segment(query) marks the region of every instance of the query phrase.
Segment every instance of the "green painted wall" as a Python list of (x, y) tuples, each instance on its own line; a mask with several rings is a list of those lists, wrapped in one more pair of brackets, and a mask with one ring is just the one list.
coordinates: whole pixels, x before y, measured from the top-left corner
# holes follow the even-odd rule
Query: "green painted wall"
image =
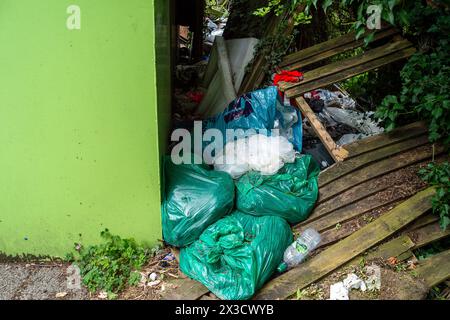
[[(99, 242), (99, 232), (107, 227), (114, 233), (152, 245), (161, 237), (160, 204), (159, 149), (165, 140), (158, 141), (158, 115), (163, 124), (161, 135), (168, 127), (168, 114), (157, 111), (155, 29), (158, 29), (158, 41), (170, 41), (160, 37), (168, 26), (168, 11), (160, 15), (159, 26), (155, 28), (154, 3), (148, 0), (0, 0), (0, 251), (10, 255), (23, 254), (62, 256), (73, 247), (73, 243), (81, 240), (84, 244)], [(71, 3), (81, 7), (81, 30), (68, 30), (66, 26), (67, 8)], [(167, 77), (160, 75), (159, 102), (170, 104), (170, 98), (161, 99), (169, 89)], [(160, 74), (170, 74), (167, 64), (159, 66)]]

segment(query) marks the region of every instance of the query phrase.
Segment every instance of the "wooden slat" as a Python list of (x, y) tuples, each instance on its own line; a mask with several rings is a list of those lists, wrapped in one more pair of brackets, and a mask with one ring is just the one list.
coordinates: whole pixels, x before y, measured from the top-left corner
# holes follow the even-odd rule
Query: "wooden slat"
[(403, 126), (392, 131), (388, 133), (382, 133), (377, 135), (353, 142), (353, 143), (345, 145), (345, 149), (349, 151), (349, 159), (355, 157), (359, 156), (365, 153), (369, 152), (394, 144), (401, 142), (408, 139), (417, 137), (427, 133), (428, 129), (424, 122), (414, 122), (414, 123)]
[(432, 223), (421, 228), (410, 232), (408, 234), (413, 241), (414, 241), (415, 245), (414, 249), (421, 248), (435, 241), (437, 241), (450, 236), (450, 231), (449, 229), (445, 231), (440, 227), (439, 223)]
[(348, 156), (348, 152), (342, 147), (338, 147), (314, 112), (310, 107), (303, 97), (298, 97), (296, 100), (298, 106), (303, 115), (308, 119), (313, 129), (316, 134), (320, 139), (329, 153), (336, 162), (342, 161)]
[(319, 187), (323, 187), (328, 184), (369, 164), (389, 157), (412, 149), (421, 146), (428, 144), (429, 140), (427, 135), (414, 138), (376, 150), (348, 160), (344, 162), (338, 163), (334, 166), (332, 170), (328, 170), (322, 173), (319, 177)]
[(446, 150), (440, 145), (436, 146), (435, 151), (431, 145), (427, 145), (392, 157), (375, 163), (356, 171), (351, 175), (345, 176), (331, 184), (327, 185), (320, 189), (320, 197), (321, 201), (325, 201), (353, 187), (371, 179), (373, 179), (416, 163), (423, 161), (432, 157), (434, 152), (436, 156), (444, 152)]
[(318, 205), (308, 219), (308, 220), (302, 223), (307, 223), (334, 211), (361, 200), (367, 197), (369, 197), (379, 192), (381, 192), (393, 186), (395, 182), (391, 180), (389, 184), (378, 184), (376, 180), (370, 180), (362, 184), (354, 187), (342, 194), (338, 195), (332, 199), (329, 199), (325, 201), (320, 201)]
[(303, 82), (297, 83), (281, 83), (279, 88), (283, 91), (299, 86), (304, 86), (309, 83), (328, 76), (362, 65), (371, 61), (379, 59), (391, 54), (413, 46), (408, 40), (402, 40), (391, 42), (383, 46), (367, 51), (360, 55), (350, 58), (332, 63), (305, 73)]
[(320, 88), (351, 78), (359, 74), (364, 73), (383, 66), (409, 57), (416, 52), (415, 48), (411, 47), (411, 48), (404, 49), (375, 60), (371, 61), (365, 63), (349, 69), (336, 73), (330, 75), (309, 83), (303, 85), (302, 83), (295, 87), (285, 91), (285, 95), (289, 98), (294, 98), (303, 94), (314, 90)]
[(386, 260), (392, 257), (397, 257), (405, 253), (405, 252), (409, 252), (413, 247), (414, 249), (415, 244), (408, 235), (403, 235), (390, 241), (380, 246), (374, 251), (368, 253), (365, 259), (368, 260), (379, 258)]
[(430, 198), (435, 194), (434, 188), (429, 188), (412, 197), (378, 219), (357, 231), (347, 238), (332, 246), (298, 267), (287, 272), (269, 283), (256, 295), (255, 299), (284, 299), (294, 294), (298, 289), (302, 289), (320, 279), (339, 267), (376, 245), (419, 217), (431, 208)]
[(339, 37), (333, 38), (329, 40), (307, 48), (293, 53), (285, 56), (279, 66), (283, 68), (299, 61), (313, 57), (317, 55), (326, 51), (335, 49), (341, 46), (347, 45), (351, 43), (355, 42), (355, 36), (356, 36), (355, 32), (351, 32), (347, 34)]
[(415, 271), (418, 276), (426, 281), (424, 282), (431, 288), (441, 283), (450, 278), (450, 249), (437, 255), (431, 257), (425, 260), (421, 261), (419, 265)]
[(351, 204), (326, 215), (314, 221), (296, 227), (295, 230), (299, 232), (308, 228), (312, 228), (320, 232), (333, 228), (337, 225), (353, 219), (373, 210), (392, 204), (400, 200), (407, 198), (409, 195), (397, 192), (389, 192), (391, 193), (385, 196), (378, 194), (361, 200), (361, 201)]
[(437, 215), (433, 214), (427, 214), (413, 222), (412, 224), (407, 227), (407, 231), (410, 232), (414, 231), (421, 228), (436, 222), (439, 221), (439, 217)]
[[(332, 47), (325, 49), (327, 51), (319, 52), (311, 56), (302, 56), (300, 51), (296, 56), (294, 53), (290, 60), (292, 62), (287, 65), (282, 63), (281, 68), (288, 70), (293, 70), (303, 68), (310, 65), (342, 53), (348, 51), (353, 50), (364, 45), (364, 39), (363, 37), (359, 40), (355, 40), (351, 42), (347, 42), (337, 47)], [(391, 28), (376, 33), (373, 41), (377, 41), (388, 37), (398, 33), (397, 29)], [(352, 33), (352, 34), (354, 38), (354, 33)]]
[(174, 287), (176, 288), (170, 289), (162, 295), (162, 300), (196, 300), (209, 292), (209, 290), (201, 283), (188, 278), (186, 279), (176, 279), (171, 282)]
[[(356, 32), (350, 32), (350, 33), (337, 37), (331, 39), (298, 51), (285, 56), (279, 66), (283, 68), (299, 61), (313, 57), (327, 51), (336, 49), (343, 46), (356, 42)], [(379, 32), (383, 32), (389, 30), (393, 30), (393, 28), (387, 27), (389, 28), (384, 28)], [(371, 30), (365, 33), (366, 35), (373, 32)]]

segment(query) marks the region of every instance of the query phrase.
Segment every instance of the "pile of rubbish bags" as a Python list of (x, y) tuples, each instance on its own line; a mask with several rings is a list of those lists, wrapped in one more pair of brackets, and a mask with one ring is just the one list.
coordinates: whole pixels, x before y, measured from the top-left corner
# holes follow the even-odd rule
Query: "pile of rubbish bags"
[[(202, 283), (219, 298), (233, 300), (250, 299), (273, 274), (282, 261), (284, 252), (293, 241), (290, 224), (296, 224), (308, 218), (318, 198), (318, 177), (320, 168), (310, 155), (300, 155), (302, 144), (302, 121), (300, 113), (293, 107), (280, 101), (276, 87), (269, 87), (237, 98), (223, 112), (205, 121), (207, 129), (213, 128), (225, 133), (227, 129), (260, 129), (249, 135), (226, 140), (214, 157), (211, 167), (205, 164), (185, 164), (175, 165), (168, 156), (164, 162), (164, 181), (162, 211), (164, 241), (181, 249), (180, 258), (181, 272)], [(271, 130), (279, 128), (280, 135), (273, 135)], [(236, 159), (235, 163), (227, 161), (230, 157)]]

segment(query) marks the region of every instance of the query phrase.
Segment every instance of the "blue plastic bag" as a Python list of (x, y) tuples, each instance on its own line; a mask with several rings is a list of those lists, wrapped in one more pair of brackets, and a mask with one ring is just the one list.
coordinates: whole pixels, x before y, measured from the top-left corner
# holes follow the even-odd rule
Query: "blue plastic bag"
[[(217, 129), (221, 131), (223, 135), (225, 145), (229, 140), (226, 133), (226, 129), (239, 129), (246, 130), (253, 129), (262, 134), (266, 132), (259, 130), (267, 130), (267, 134), (271, 135), (270, 130), (275, 129), (280, 129), (280, 135), (286, 136), (298, 152), (302, 150), (302, 126), (301, 115), (299, 111), (290, 105), (284, 105), (280, 100), (277, 87), (272, 86), (267, 88), (248, 93), (243, 95), (234, 101), (221, 113), (210, 119), (206, 120), (203, 125), (203, 129)], [(245, 136), (237, 136), (232, 138), (244, 138)]]

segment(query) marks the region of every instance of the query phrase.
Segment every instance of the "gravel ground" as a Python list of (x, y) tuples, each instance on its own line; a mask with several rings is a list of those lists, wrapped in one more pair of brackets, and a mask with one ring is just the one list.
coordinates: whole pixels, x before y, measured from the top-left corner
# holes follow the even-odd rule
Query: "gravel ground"
[(35, 263), (31, 264), (17, 263), (0, 263), (0, 300), (79, 300), (90, 299), (87, 291), (83, 288), (77, 288), (69, 283), (72, 273), (68, 269), (71, 265), (63, 264), (45, 264)]

